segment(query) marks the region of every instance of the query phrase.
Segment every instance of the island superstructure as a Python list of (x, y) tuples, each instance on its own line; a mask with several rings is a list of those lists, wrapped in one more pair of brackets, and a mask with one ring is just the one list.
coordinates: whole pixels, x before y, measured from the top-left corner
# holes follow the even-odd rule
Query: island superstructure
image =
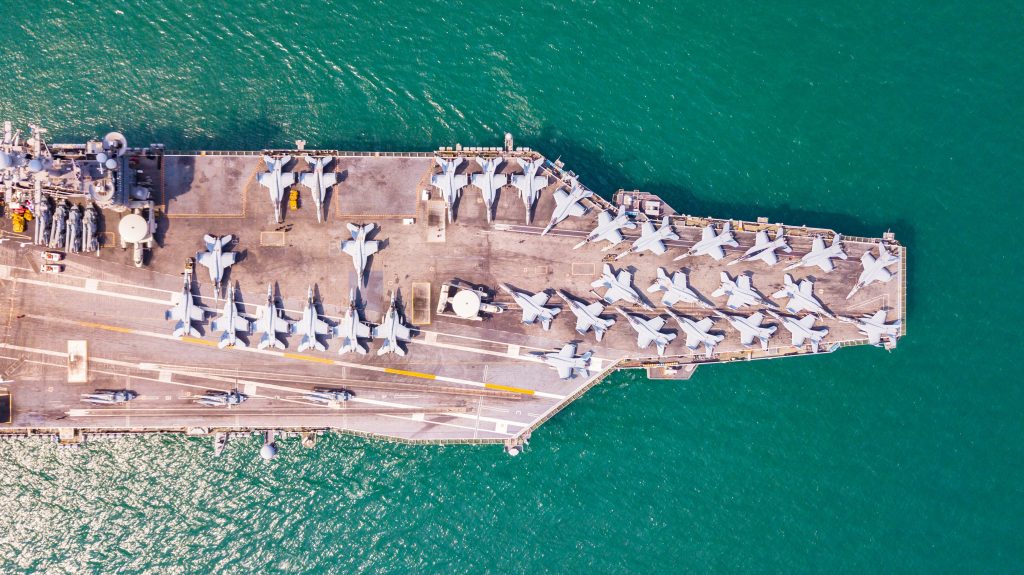
[(906, 250), (890, 232), (878, 238), (842, 236), (828, 229), (682, 214), (653, 194), (620, 190), (607, 198), (585, 187), (584, 178), (507, 137), (503, 147), (443, 147), (431, 152), (360, 152), (309, 149), (242, 151), (170, 151), (159, 145), (132, 148), (119, 132), (81, 144), (49, 144), (39, 127), (22, 134), (7, 123), (0, 151), (0, 184), (7, 211), (0, 244), (0, 278), (6, 310), (0, 329), (0, 364), (10, 415), (0, 435), (46, 434), (70, 443), (95, 434), (134, 432), (224, 433), (259, 430), (311, 433), (330, 430), (409, 442), (502, 444), (514, 453), (535, 429), (616, 369), (645, 369), (651, 378), (689, 378), (698, 364), (823, 354), (848, 345), (873, 344), (892, 348), (905, 332)]

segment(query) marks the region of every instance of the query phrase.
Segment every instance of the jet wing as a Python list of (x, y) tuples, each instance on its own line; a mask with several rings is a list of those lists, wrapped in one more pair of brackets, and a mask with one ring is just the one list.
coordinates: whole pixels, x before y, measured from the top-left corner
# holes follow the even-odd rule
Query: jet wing
[(712, 226), (708, 225), (709, 226), (704, 227), (702, 231), (702, 241), (707, 241), (715, 238), (716, 235)]
[(205, 313), (203, 309), (192, 304), (189, 309), (189, 319), (192, 321), (203, 321), (205, 317)]
[(813, 298), (813, 283), (808, 280), (804, 280), (800, 282), (800, 283), (798, 288), (801, 294), (809, 298)]
[(807, 329), (811, 329), (814, 326), (816, 319), (813, 315), (808, 315), (799, 319), (798, 322), (801, 326)]
[(755, 312), (748, 318), (748, 322), (753, 326), (760, 326), (764, 319), (764, 315), (760, 312)]
[(715, 261), (720, 260), (725, 257), (724, 249), (720, 246), (714, 246), (707, 249), (705, 253), (711, 256)]
[(599, 212), (598, 218), (599, 226), (607, 225), (613, 221), (614, 217), (606, 211)]
[(299, 182), (304, 186), (313, 190), (317, 190), (317, 180), (315, 172), (307, 172), (300, 175)]
[(742, 290), (746, 291), (750, 291), (752, 287), (751, 278), (747, 275), (741, 275), (737, 277), (736, 283), (738, 287)]
[(364, 241), (364, 255), (368, 256), (378, 252), (379, 248), (379, 241)]
[(871, 321), (875, 323), (881, 324), (885, 321), (887, 313), (885, 310), (880, 310), (876, 312), (871, 316)]
[(575, 356), (576, 346), (572, 344), (567, 344), (562, 347), (558, 353), (559, 357), (567, 359), (571, 359)]
[(740, 339), (742, 345), (747, 346), (752, 345), (754, 338), (754, 332), (749, 330), (745, 331), (741, 330), (741, 335)]
[(660, 255), (666, 253), (666, 247), (662, 241), (656, 241), (648, 247), (655, 255)]
[(705, 318), (696, 323), (697, 326), (701, 331), (706, 332), (713, 326), (713, 320), (709, 318)]
[(211, 329), (216, 332), (225, 332), (229, 331), (229, 327), (225, 322), (226, 316), (221, 316), (211, 321)]
[(234, 319), (234, 323), (233, 327), (235, 331), (243, 331), (247, 332), (250, 331), (251, 325), (250, 321), (247, 319), (236, 315)]
[(730, 294), (727, 302), (727, 306), (734, 309), (754, 304), (753, 299), (749, 295), (737, 292)]
[(596, 317), (604, 311), (604, 306), (599, 302), (595, 302), (585, 306), (585, 309), (591, 314)]
[(756, 233), (755, 240), (755, 247), (765, 245), (769, 243), (769, 238), (767, 232), (761, 230)]
[(649, 221), (646, 221), (642, 223), (641, 234), (643, 236), (654, 235), (656, 231), (653, 223)]
[(396, 323), (394, 331), (396, 339), (407, 341), (411, 339), (411, 329), (405, 326), (400, 323)]
[(528, 298), (536, 305), (539, 306), (544, 306), (547, 302), (549, 298), (548, 294), (544, 292), (538, 292)]
[(282, 172), (280, 175), (280, 179), (282, 188), (290, 186), (295, 183), (295, 173), (291, 172)]
[(792, 345), (796, 347), (802, 347), (806, 339), (806, 338), (802, 333), (793, 332), (791, 341)]
[(659, 331), (663, 328), (665, 324), (665, 320), (660, 315), (645, 321), (645, 324), (654, 331)]
[(371, 329), (368, 325), (358, 321), (355, 321), (355, 333), (357, 337), (367, 338), (371, 338)]
[(272, 330), (266, 330), (271, 331), (285, 333), (291, 333), (291, 324), (286, 320), (282, 317), (278, 316), (274, 316), (269, 322), (272, 327)]
[(579, 316), (577, 320), (575, 328), (577, 332), (584, 333), (593, 326), (592, 322), (584, 316)]
[(601, 239), (606, 240), (613, 244), (618, 244), (623, 240), (623, 236), (620, 230), (616, 229), (612, 229), (603, 234), (598, 238)]
[(560, 379), (568, 379), (572, 377), (572, 369), (570, 366), (560, 365), (557, 368), (558, 375)]
[(522, 310), (522, 323), (532, 323), (536, 320), (538, 316), (538, 312), (535, 310), (530, 308), (524, 307)]
[(821, 268), (823, 272), (830, 272), (834, 270), (834, 265), (831, 260), (831, 258), (823, 258), (816, 264)]
[(619, 271), (616, 275), (616, 279), (620, 284), (625, 285), (629, 285), (632, 279), (632, 274), (628, 271), (623, 269)]
[(220, 258), (220, 264), (221, 268), (226, 268), (234, 264), (236, 260), (237, 253), (233, 252), (222, 252)]
[(567, 210), (569, 215), (577, 217), (583, 216), (586, 212), (586, 208), (581, 204), (575, 201)]
[(812, 243), (812, 248), (811, 253), (817, 253), (823, 251), (825, 248), (825, 242), (821, 236), (814, 236)]
[(761, 258), (764, 262), (770, 266), (772, 266), (778, 263), (778, 258), (774, 251), (767, 251), (761, 254)]
[(325, 172), (322, 177), (322, 184), (325, 190), (331, 186), (337, 183), (337, 178), (338, 174), (334, 172)]
[(313, 327), (316, 334), (324, 335), (328, 334), (330, 330), (330, 326), (324, 321), (319, 319), (315, 319), (313, 323)]
[(637, 346), (642, 349), (647, 347), (656, 339), (653, 335), (646, 332), (638, 332)]
[[(355, 240), (347, 240), (342, 243), (342, 251), (347, 254), (354, 257), (354, 256), (358, 255), (357, 244)], [(369, 243), (368, 241), (364, 243)]]
[(197, 252), (196, 258), (196, 262), (201, 265), (211, 269), (215, 266), (214, 253), (207, 251), (198, 253)]

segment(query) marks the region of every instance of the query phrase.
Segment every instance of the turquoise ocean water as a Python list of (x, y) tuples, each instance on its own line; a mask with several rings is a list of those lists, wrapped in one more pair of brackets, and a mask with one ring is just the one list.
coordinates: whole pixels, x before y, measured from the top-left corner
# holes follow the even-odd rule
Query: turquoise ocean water
[(442, 144), (499, 145), (504, 132), (575, 169), (587, 185), (607, 195), (619, 187), (656, 191), (686, 213), (824, 225), (852, 235), (877, 235), (891, 228), (910, 249), (908, 335), (893, 354), (872, 348), (848, 349), (826, 357), (702, 368), (689, 383), (655, 383), (631, 373), (614, 376), (541, 428), (526, 455), (511, 460), (496, 448), (404, 446), (332, 436), (310, 452), (289, 441), (273, 463), (257, 460), (258, 441), (231, 444), (223, 458), (211, 459), (208, 440), (162, 437), (95, 443), (73, 452), (31, 442), (0, 444), (0, 573), (1014, 573), (1024, 568), (1022, 333), (1020, 251), (1024, 170), (1024, 8), (1013, 2), (864, 2), (827, 8), (804, 2), (577, 2), (452, 4), (395, 0), (348, 5), (295, 2), (0, 2), (0, 119), (42, 122), (58, 140), (77, 140), (118, 128), (135, 143), (164, 142), (171, 148), (260, 149), (306, 139), (310, 146), (350, 149), (429, 150)]

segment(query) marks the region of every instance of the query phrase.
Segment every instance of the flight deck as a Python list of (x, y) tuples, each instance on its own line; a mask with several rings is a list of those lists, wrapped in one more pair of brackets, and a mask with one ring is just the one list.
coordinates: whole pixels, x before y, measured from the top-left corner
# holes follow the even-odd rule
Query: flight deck
[[(0, 386), (9, 392), (10, 422), (0, 425), (0, 434), (46, 434), (71, 443), (93, 434), (129, 432), (184, 432), (209, 435), (258, 430), (311, 433), (328, 430), (408, 442), (501, 444), (514, 452), (539, 426), (615, 369), (645, 369), (651, 377), (684, 379), (702, 364), (827, 353), (845, 346), (874, 343), (891, 349), (905, 332), (906, 250), (890, 233), (878, 238), (839, 237), (831, 230), (693, 216), (643, 192), (590, 193), (582, 176), (526, 147), (448, 148), (416, 153), (350, 152), (334, 150), (170, 151), (155, 145), (135, 149), (113, 136), (95, 147), (7, 145), (8, 166), (20, 148), (27, 181), (7, 180), (6, 209), (52, 210), (51, 204), (101, 207), (94, 251), (62, 249), (30, 222), (15, 232), (5, 217), (0, 245)], [(212, 320), (222, 313), (231, 289), (242, 318), (258, 319), (271, 298), (288, 322), (300, 324), (308, 308), (331, 329), (317, 339), (327, 350), (300, 349), (300, 333), (278, 333), (281, 346), (258, 347), (262, 335), (254, 327), (237, 333), (238, 344), (221, 348)], [(394, 342), (407, 353), (379, 353), (381, 337), (359, 339), (369, 353), (341, 352), (342, 338), (336, 335), (354, 309), (355, 321), (376, 329), (391, 318), (411, 330), (411, 338)], [(217, 283), (195, 258), (208, 249), (204, 237), (231, 237), (224, 249), (237, 255)], [(598, 317), (613, 320), (598, 342), (593, 329), (581, 333), (576, 317), (557, 290), (587, 306), (600, 302)], [(697, 300), (663, 304), (664, 292), (653, 289), (661, 267), (669, 278), (681, 270)], [(745, 276), (761, 301), (739, 306), (723, 288), (723, 271), (733, 281)], [(326, 158), (330, 184), (320, 201), (301, 176), (314, 170), (309, 158)], [(659, 248), (621, 256), (638, 238), (667, 221), (671, 229)], [(615, 299), (609, 288), (595, 285), (607, 267), (635, 289), (637, 300)], [(203, 316), (179, 334), (164, 312), (179, 308), (188, 297)], [(622, 242), (586, 241), (594, 228), (623, 214)], [(730, 320), (755, 314), (772, 333), (746, 341)], [(786, 239), (772, 255), (730, 264), (761, 243), (757, 236)], [(539, 310), (558, 308), (545, 330), (543, 316), (527, 324), (520, 296), (542, 301)], [(106, 404), (82, 401), (96, 390), (131, 390), (134, 399)], [(825, 266), (797, 266), (810, 253), (836, 245), (845, 258), (825, 258)], [(639, 348), (634, 321), (671, 341)], [(361, 271), (345, 241), (375, 243)], [(791, 309), (784, 292), (788, 278), (809, 303)], [(202, 400), (238, 391), (245, 401), (223, 405)], [(277, 191), (269, 180), (277, 163), (289, 184)], [(347, 224), (374, 224), (368, 237), (357, 240)], [(345, 400), (320, 400), (314, 391), (346, 390)], [(43, 252), (60, 252), (60, 270), (46, 268)], [(108, 172), (82, 176), (99, 155)], [(800, 345), (788, 325), (811, 325)], [(29, 171), (27, 160), (49, 156), (51, 164)], [(700, 243), (721, 243), (722, 260)], [(484, 163), (496, 167), (486, 184), (480, 177)], [(869, 277), (872, 260), (884, 271)], [(131, 182), (110, 178), (131, 171)], [(567, 215), (544, 232), (557, 213)], [(734, 246), (719, 237), (731, 232)], [(883, 320), (866, 327), (869, 315)], [(559, 369), (559, 356), (573, 365)]]

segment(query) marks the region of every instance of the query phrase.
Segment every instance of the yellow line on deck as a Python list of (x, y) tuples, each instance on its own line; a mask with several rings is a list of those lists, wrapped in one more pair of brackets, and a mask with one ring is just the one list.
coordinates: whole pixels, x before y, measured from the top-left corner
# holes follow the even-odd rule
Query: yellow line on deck
[(502, 385), (490, 383), (485, 383), (484, 386), (485, 388), (516, 393), (528, 395), (534, 395), (536, 391), (528, 389)]
[(311, 356), (309, 356), (293, 353), (283, 353), (282, 355), (287, 358), (313, 362), (320, 363), (328, 365), (334, 365), (335, 361), (333, 360)]
[(204, 340), (187, 336), (185, 336), (180, 338), (181, 341), (189, 343), (198, 344), (214, 347), (218, 346), (218, 342)]
[(418, 372), (408, 371), (390, 368), (385, 368), (384, 371), (386, 373), (398, 375), (402, 375), (406, 376), (432, 380), (437, 379), (437, 375)]
[(78, 322), (80, 326), (91, 328), (101, 329), (121, 333), (133, 333), (136, 331), (133, 329), (114, 326), (90, 322)]

